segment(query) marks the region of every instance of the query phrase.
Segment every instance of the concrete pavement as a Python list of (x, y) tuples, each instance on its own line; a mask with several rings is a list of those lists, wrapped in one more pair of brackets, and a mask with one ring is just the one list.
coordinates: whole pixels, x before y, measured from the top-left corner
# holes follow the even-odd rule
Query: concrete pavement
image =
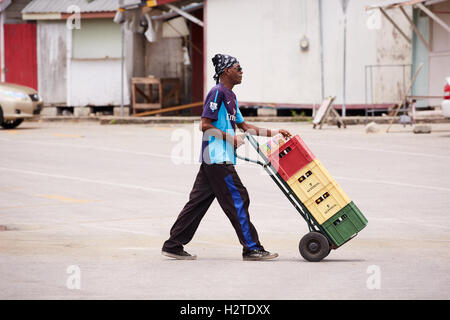
[(267, 175), (259, 167), (238, 161), (237, 170), (250, 195), (251, 218), (266, 249), (280, 253), (278, 260), (263, 262), (242, 262), (239, 243), (232, 227), (215, 201), (186, 250), (198, 255), (197, 261), (174, 261), (160, 255), (160, 249), (177, 215), (186, 201), (198, 169), (199, 134), (196, 124), (168, 124), (104, 126), (94, 123), (25, 122), (15, 130), (0, 130), (0, 226), (0, 277), (0, 299), (313, 299), (450, 299), (450, 215), (450, 123), (432, 124), (432, 134), (417, 135), (412, 133), (412, 127), (395, 125), (389, 133), (366, 134), (362, 125), (349, 126), (345, 130), (327, 126), (320, 130), (313, 130), (310, 123), (255, 123), (259, 126), (273, 128), (283, 127), (300, 135), (369, 220), (369, 224), (359, 235), (317, 264), (304, 261), (297, 250), (300, 239), (308, 231), (306, 224)]

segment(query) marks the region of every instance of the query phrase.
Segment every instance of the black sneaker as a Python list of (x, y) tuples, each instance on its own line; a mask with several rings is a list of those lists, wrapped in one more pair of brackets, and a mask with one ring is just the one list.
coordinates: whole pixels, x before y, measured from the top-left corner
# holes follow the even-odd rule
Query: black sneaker
[(279, 256), (278, 255), (277, 253), (271, 253), (267, 251), (259, 249), (255, 249), (245, 254), (243, 254), (243, 260), (246, 261), (257, 261), (273, 259)]
[(171, 253), (166, 251), (162, 251), (162, 255), (180, 260), (194, 260), (198, 257), (196, 255), (192, 255), (183, 250), (184, 251), (182, 251), (178, 253)]

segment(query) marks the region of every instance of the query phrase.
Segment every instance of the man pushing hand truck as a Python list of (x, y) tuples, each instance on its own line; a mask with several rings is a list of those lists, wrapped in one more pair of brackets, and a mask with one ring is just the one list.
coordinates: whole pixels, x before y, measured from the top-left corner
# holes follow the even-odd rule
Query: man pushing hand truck
[(259, 241), (258, 234), (250, 220), (249, 209), (249, 196), (235, 169), (236, 159), (236, 149), (244, 143), (245, 134), (235, 135), (236, 126), (244, 132), (252, 132), (252, 134), (270, 137), (279, 134), (288, 139), (291, 135), (287, 130), (271, 130), (257, 127), (251, 124), (246, 123), (239, 109), (237, 98), (233, 91), (233, 87), (241, 83), (243, 72), (237, 59), (228, 55), (216, 54), (212, 60), (215, 70), (216, 85), (210, 90), (206, 98), (201, 118), (201, 129), (203, 133), (201, 156), (201, 164), (187, 203), (179, 214), (177, 219), (171, 229), (169, 239), (163, 243), (162, 254), (169, 257), (181, 260), (195, 260), (196, 256), (190, 254), (184, 250), (184, 246), (191, 241), (203, 217), (215, 198), (229, 219), (243, 248), (242, 256), (244, 261), (255, 261), (273, 259), (279, 254), (266, 251)]

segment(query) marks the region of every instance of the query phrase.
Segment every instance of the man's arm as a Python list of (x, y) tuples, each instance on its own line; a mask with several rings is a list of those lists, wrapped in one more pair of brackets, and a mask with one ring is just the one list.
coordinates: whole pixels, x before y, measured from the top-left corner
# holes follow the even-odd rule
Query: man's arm
[(275, 130), (268, 129), (264, 128), (260, 128), (254, 125), (247, 123), (245, 121), (241, 123), (236, 125), (243, 131), (246, 132), (250, 130), (249, 134), (250, 133), (254, 135), (271, 137), (276, 135), (276, 134), (280, 133), (286, 138), (292, 137), (291, 136), (291, 135), (288, 131), (283, 129)]
[(231, 144), (236, 148), (243, 144), (244, 142), (243, 136), (237, 135), (235, 136), (227, 133), (217, 128), (212, 124), (213, 120), (208, 118), (202, 117), (201, 120), (201, 128), (200, 128), (202, 132), (207, 132), (208, 135), (213, 136), (217, 139), (225, 140)]

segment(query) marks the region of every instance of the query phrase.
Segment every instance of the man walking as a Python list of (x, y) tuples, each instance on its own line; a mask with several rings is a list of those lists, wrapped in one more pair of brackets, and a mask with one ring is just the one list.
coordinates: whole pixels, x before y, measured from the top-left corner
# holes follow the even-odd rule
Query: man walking
[(169, 257), (182, 260), (194, 260), (197, 256), (188, 254), (183, 248), (193, 237), (203, 217), (215, 198), (229, 219), (243, 248), (243, 260), (248, 261), (266, 260), (276, 258), (279, 254), (266, 251), (259, 241), (257, 231), (250, 221), (249, 210), (249, 196), (234, 167), (236, 160), (235, 149), (244, 143), (244, 135), (235, 135), (236, 126), (245, 132), (250, 131), (253, 135), (272, 136), (280, 133), (287, 138), (291, 136), (287, 130), (272, 130), (260, 128), (245, 122), (239, 109), (237, 99), (232, 90), (234, 86), (241, 83), (243, 73), (240, 65), (236, 58), (226, 55), (216, 54), (212, 60), (215, 70), (216, 85), (211, 89), (206, 98), (201, 120), (201, 129), (203, 133), (201, 156), (201, 165), (187, 203), (182, 210), (170, 231), (170, 237), (163, 245), (162, 254)]

